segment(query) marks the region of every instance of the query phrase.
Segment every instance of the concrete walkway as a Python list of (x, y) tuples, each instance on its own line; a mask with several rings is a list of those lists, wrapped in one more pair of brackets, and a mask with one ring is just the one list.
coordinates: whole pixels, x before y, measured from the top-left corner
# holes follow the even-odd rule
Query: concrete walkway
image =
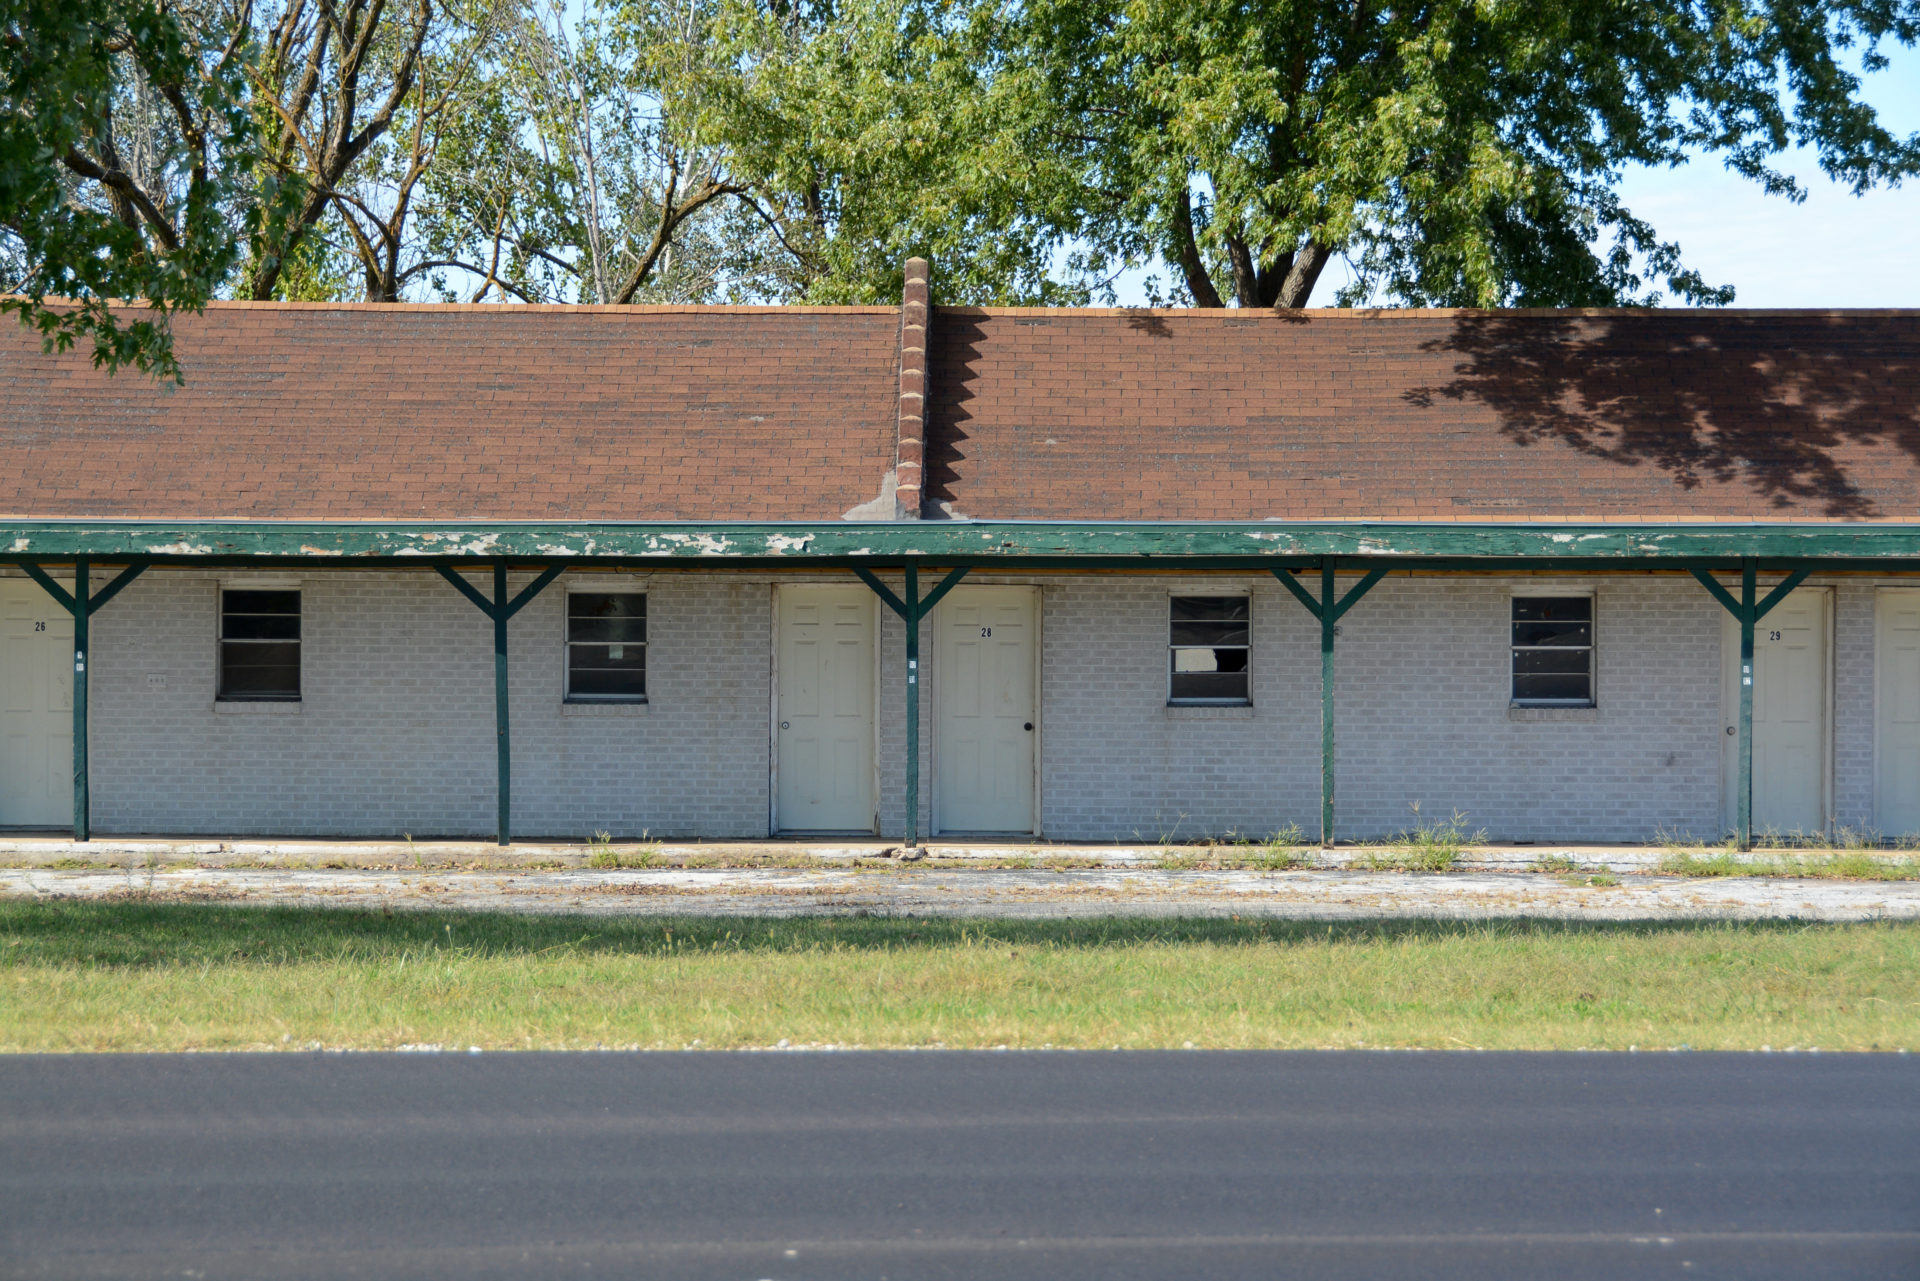
[[(260, 868), (430, 870), (548, 870), (590, 867), (596, 856), (654, 867), (740, 868), (853, 866), (903, 856), (899, 842), (874, 839), (775, 839), (736, 842), (586, 841), (526, 841), (505, 848), (487, 840), (368, 840), (135, 836), (75, 841), (63, 834), (0, 834), (0, 868), (57, 867)], [(1092, 844), (936, 838), (922, 845), (913, 859), (925, 865), (1098, 868), (1241, 866), (1258, 863), (1270, 850), (1261, 843), (1174, 843)], [(1591, 873), (1648, 874), (1675, 852), (1716, 858), (1723, 850), (1714, 846), (1532, 844), (1464, 846), (1458, 855), (1455, 870), (1518, 872), (1556, 864)], [(1280, 848), (1304, 867), (1315, 869), (1364, 868), (1392, 854), (1391, 846), (1343, 845), (1327, 850), (1310, 844)], [(1819, 858), (1832, 850), (1756, 850), (1750, 858), (1765, 859), (1784, 854)], [(1879, 851), (1881, 857), (1911, 860), (1913, 851)]]
[(1245, 916), (1302, 919), (1412, 918), (1487, 919), (1527, 916), (1559, 919), (1820, 920), (1920, 919), (1920, 883), (1746, 877), (1702, 879), (1626, 874), (1609, 886), (1547, 873), (1473, 871), (1438, 875), (1343, 870), (1245, 871), (956, 869), (887, 863), (879, 867), (631, 870), (552, 869), (412, 870), (155, 866), (17, 867), (0, 869), (0, 896), (22, 898), (136, 899), (406, 910), (447, 909), (646, 916), (851, 914), (954, 917)]

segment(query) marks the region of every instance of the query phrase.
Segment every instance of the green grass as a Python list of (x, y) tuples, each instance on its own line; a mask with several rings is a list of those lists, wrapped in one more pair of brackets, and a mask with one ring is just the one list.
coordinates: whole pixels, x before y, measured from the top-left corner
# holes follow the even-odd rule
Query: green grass
[(1427, 922), (1324, 923), (1223, 920), (948, 921), (875, 918), (717, 919), (599, 918), (272, 908), (128, 901), (0, 902), (0, 1049), (14, 1051), (443, 1046), (502, 1048), (749, 1046), (778, 1043), (884, 1046), (1274, 1047), (1703, 1048), (1920, 1046), (1920, 924)]
[(1879, 881), (1920, 880), (1920, 860), (1910, 856), (1894, 858), (1861, 851), (1803, 855), (1761, 853), (1742, 855), (1727, 851), (1711, 854), (1671, 851), (1662, 858), (1657, 868), (1663, 874), (1696, 877), (1793, 877)]

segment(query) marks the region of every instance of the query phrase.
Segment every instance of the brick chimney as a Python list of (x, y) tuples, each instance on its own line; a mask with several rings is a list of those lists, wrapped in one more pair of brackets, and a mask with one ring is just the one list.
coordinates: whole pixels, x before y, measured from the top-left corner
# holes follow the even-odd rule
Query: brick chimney
[(927, 341), (930, 325), (930, 265), (926, 259), (915, 257), (905, 261), (899, 336), (899, 384), (896, 453), (896, 519), (917, 520), (922, 516), (927, 384)]

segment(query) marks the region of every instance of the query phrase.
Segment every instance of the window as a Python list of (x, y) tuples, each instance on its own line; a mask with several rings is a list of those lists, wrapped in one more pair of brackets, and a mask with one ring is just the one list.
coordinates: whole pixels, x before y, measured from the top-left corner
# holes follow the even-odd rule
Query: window
[(572, 702), (644, 702), (646, 697), (646, 595), (642, 593), (573, 592), (568, 595), (566, 700)]
[(1552, 597), (1514, 597), (1512, 603), (1512, 701), (1517, 704), (1556, 706), (1593, 706), (1593, 599), (1589, 596), (1556, 596)]
[(1170, 602), (1170, 665), (1169, 702), (1175, 704), (1244, 704), (1249, 702), (1248, 666), (1250, 635), (1250, 597), (1242, 596), (1174, 596)]
[(298, 702), (301, 697), (301, 593), (297, 590), (222, 590), (221, 595), (217, 699), (230, 702)]

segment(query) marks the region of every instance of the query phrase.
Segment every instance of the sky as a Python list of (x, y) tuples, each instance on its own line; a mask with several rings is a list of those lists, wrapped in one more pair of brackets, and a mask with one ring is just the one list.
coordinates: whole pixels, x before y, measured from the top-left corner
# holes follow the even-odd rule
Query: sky
[[(1713, 284), (1732, 284), (1738, 292), (1732, 306), (1763, 308), (1836, 307), (1920, 307), (1920, 180), (1855, 196), (1820, 172), (1810, 153), (1795, 152), (1776, 161), (1809, 190), (1801, 204), (1765, 195), (1758, 186), (1726, 171), (1717, 160), (1702, 159), (1673, 170), (1638, 169), (1628, 174), (1621, 191), (1627, 206), (1655, 227), (1664, 240), (1680, 242), (1684, 260)], [(1868, 78), (1865, 95), (1896, 134), (1920, 131), (1920, 51), (1893, 48), (1890, 67)], [(1309, 305), (1326, 307), (1351, 276), (1338, 259), (1325, 271)], [(1144, 303), (1137, 281), (1121, 281), (1123, 305)]]

